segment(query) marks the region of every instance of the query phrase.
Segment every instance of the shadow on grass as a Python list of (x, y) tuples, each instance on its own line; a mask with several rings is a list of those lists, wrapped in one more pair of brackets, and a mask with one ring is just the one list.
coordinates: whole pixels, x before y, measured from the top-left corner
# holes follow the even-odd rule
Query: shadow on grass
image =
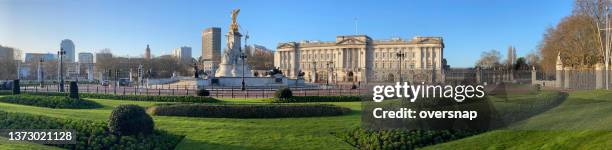
[[(495, 125), (499, 128), (507, 127), (512, 124), (519, 122), (548, 111), (558, 106), (564, 102), (568, 98), (568, 93), (564, 92), (559, 92), (558, 95), (554, 95), (551, 99), (533, 102), (531, 103), (521, 103), (505, 102), (508, 103), (513, 103), (512, 108), (506, 109), (498, 110), (500, 120), (498, 120), (499, 124)], [(496, 102), (499, 103), (501, 102)]]

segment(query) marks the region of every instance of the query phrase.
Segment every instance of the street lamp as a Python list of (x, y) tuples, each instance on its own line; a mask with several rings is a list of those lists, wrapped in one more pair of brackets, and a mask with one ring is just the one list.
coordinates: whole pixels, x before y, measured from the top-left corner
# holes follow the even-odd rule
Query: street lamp
[(329, 70), (331, 70), (330, 65), (334, 63), (332, 61), (328, 61), (326, 65), (327, 65), (327, 69), (328, 73), (327, 71), (327, 77), (326, 86), (329, 86), (329, 80), (331, 76), (330, 77), (330, 72), (333, 73), (333, 72)]
[(80, 64), (81, 66), (80, 62), (77, 62), (76, 67), (77, 74), (76, 79), (77, 84), (79, 81), (79, 77), (81, 76), (80, 71)]
[(63, 54), (64, 56), (66, 52), (62, 49), (64, 48), (60, 48), (60, 51), (58, 51), (59, 59), (60, 57), (59, 68), (59, 88), (60, 92), (65, 92), (64, 88), (64, 84), (63, 69)]
[[(117, 94), (117, 87), (119, 74), (120, 70), (118, 69), (116, 69), (115, 76), (114, 92), (114, 94)], [(125, 92), (125, 87), (124, 89), (124, 94)]]
[(313, 66), (313, 73), (314, 71), (313, 79), (310, 79), (315, 83), (317, 83), (317, 78), (318, 80), (317, 74), (317, 70), (316, 69), (317, 65), (316, 62), (312, 62)]
[(39, 72), (40, 78), (40, 86), (43, 87), (44, 85), (44, 77), (43, 66), (42, 66), (44, 62), (44, 59), (42, 58), (41, 57), (39, 62), (38, 66), (39, 64), (38, 70), (40, 73)]
[(245, 59), (247, 58), (247, 54), (246, 56), (243, 52), (240, 56), (240, 57), (242, 60), (242, 78), (241, 89), (242, 91), (246, 90), (244, 76), (245, 78)]
[(401, 52), (397, 52), (399, 53), (396, 53), (396, 55), (399, 59), (399, 64), (398, 62), (399, 66), (399, 76), (400, 82), (403, 82), (402, 74), (401, 67), (402, 69), (401, 65), (403, 61), (404, 56), (405, 58), (405, 53)]

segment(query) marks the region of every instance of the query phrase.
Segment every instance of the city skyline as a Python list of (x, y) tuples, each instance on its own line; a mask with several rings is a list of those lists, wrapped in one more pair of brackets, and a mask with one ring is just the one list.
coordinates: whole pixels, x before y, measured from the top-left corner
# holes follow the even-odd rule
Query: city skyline
[[(571, 11), (572, 1), (524, 1), (498, 2), (480, 1), (468, 4), (461, 2), (448, 1), (442, 2), (416, 2), (390, 1), (376, 5), (366, 5), (375, 1), (355, 1), (311, 2), (296, 6), (270, 1), (257, 2), (241, 1), (211, 1), (199, 2), (191, 1), (167, 2), (130, 1), (125, 3), (118, 1), (89, 1), (85, 2), (65, 1), (0, 1), (0, 19), (13, 21), (0, 25), (0, 37), (0, 45), (14, 47), (26, 53), (55, 53), (59, 48), (60, 40), (70, 39), (75, 43), (76, 52), (96, 52), (101, 49), (108, 48), (116, 55), (127, 56), (143, 56), (145, 45), (149, 44), (153, 55), (171, 54), (172, 49), (184, 45), (197, 50), (191, 54), (196, 58), (201, 55), (201, 31), (209, 27), (220, 27), (224, 33), (229, 23), (227, 14), (234, 8), (241, 8), (246, 14), (240, 18), (242, 30), (249, 33), (250, 38), (247, 44), (256, 44), (275, 49), (278, 43), (290, 41), (311, 40), (330, 41), (334, 37), (339, 35), (364, 34), (376, 39), (388, 39), (396, 37), (408, 39), (414, 36), (440, 36), (444, 38), (446, 46), (445, 54), (449, 65), (456, 67), (472, 67), (482, 51), (493, 49), (503, 51), (510, 45), (516, 47), (518, 57), (523, 56), (532, 50), (536, 50), (547, 27), (552, 27)], [(225, 37), (223, 37), (221, 45), (225, 45)], [(37, 26), (43, 23), (47, 26)], [(352, 11), (361, 9), (366, 11)]]

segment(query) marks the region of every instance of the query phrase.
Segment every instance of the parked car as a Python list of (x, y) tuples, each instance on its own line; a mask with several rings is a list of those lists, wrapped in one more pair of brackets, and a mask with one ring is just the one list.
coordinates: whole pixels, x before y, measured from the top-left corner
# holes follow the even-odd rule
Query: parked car
[(117, 82), (118, 85), (121, 86), (130, 86), (130, 82), (128, 78), (120, 78)]
[(104, 86), (109, 86), (110, 82), (107, 80), (105, 80), (101, 82), (101, 85)]
[(13, 81), (9, 80), (1, 80), (0, 83), (0, 90), (11, 90), (13, 85), (12, 84)]

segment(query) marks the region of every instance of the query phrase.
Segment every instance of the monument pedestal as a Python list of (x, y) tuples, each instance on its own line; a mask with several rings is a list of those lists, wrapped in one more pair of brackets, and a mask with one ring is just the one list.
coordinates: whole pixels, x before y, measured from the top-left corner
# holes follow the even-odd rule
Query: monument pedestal
[(234, 72), (233, 74), (234, 66), (235, 65), (229, 64), (219, 64), (219, 68), (220, 69), (216, 70), (215, 75), (217, 77), (234, 77)]

